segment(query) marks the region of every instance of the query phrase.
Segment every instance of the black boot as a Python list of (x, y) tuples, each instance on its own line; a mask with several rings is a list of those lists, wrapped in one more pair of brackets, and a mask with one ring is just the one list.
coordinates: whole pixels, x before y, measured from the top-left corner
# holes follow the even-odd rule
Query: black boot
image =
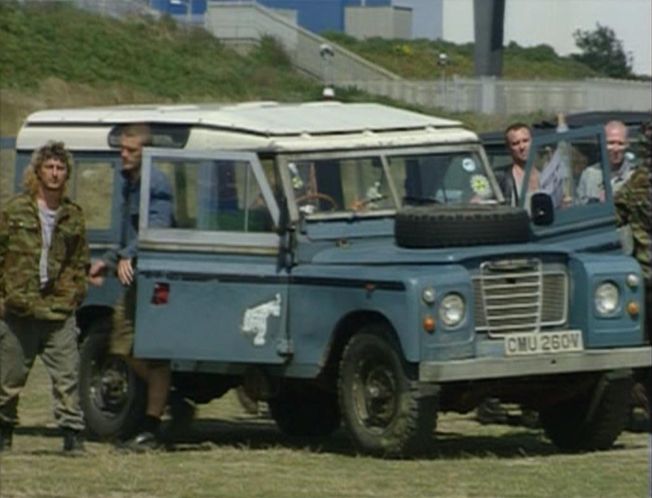
[(148, 415), (147, 415), (144, 420), (141, 432), (124, 444), (123, 448), (129, 451), (136, 452), (141, 452), (159, 449), (161, 447), (160, 418)]
[(13, 426), (4, 424), (0, 424), (0, 453), (4, 451), (8, 451), (12, 448)]
[(189, 400), (180, 395), (176, 390), (170, 392), (168, 404), (168, 411), (171, 419), (165, 427), (162, 437), (167, 443), (171, 443), (187, 432), (195, 416), (196, 408), (194, 404)]
[(66, 428), (63, 431), (63, 451), (73, 453), (84, 452), (85, 448), (83, 440), (80, 431), (72, 429)]

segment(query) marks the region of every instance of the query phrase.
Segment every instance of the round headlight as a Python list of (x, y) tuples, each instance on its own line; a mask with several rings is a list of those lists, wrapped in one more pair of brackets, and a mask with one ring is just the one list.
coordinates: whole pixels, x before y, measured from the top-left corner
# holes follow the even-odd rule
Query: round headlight
[(620, 295), (618, 287), (613, 282), (605, 282), (597, 287), (594, 297), (596, 310), (602, 315), (607, 315), (613, 313), (617, 308), (619, 303)]
[(458, 325), (463, 321), (465, 314), (465, 303), (463, 298), (458, 294), (447, 294), (442, 300), (439, 309), (439, 315), (442, 322), (448, 327), (453, 327)]

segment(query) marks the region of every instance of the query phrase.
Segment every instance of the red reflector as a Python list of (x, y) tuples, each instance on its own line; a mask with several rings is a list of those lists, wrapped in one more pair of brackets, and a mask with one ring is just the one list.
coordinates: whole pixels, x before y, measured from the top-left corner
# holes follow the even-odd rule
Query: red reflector
[(160, 305), (167, 304), (168, 302), (170, 287), (168, 283), (156, 282), (154, 285), (153, 293), (151, 303), (155, 305)]

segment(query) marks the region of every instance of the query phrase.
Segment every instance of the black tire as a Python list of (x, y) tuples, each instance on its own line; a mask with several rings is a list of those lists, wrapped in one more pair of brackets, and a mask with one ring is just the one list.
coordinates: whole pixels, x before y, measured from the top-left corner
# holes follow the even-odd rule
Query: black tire
[(631, 389), (633, 383), (631, 377), (606, 380), (602, 394), (589, 419), (589, 414), (595, 393), (599, 393), (601, 389), (600, 382), (593, 388), (570, 399), (546, 408), (540, 411), (539, 420), (547, 436), (560, 450), (570, 452), (604, 450), (609, 449), (624, 429), (629, 413), (629, 401)]
[(431, 444), (436, 423), (438, 400), (436, 396), (422, 396), (406, 375), (404, 365), (397, 348), (389, 338), (384, 326), (372, 325), (365, 328), (351, 338), (343, 353), (339, 369), (339, 396), (343, 419), (354, 444), (361, 452), (384, 457), (401, 457), (412, 456), (426, 450)]
[(97, 437), (107, 439), (124, 439), (134, 434), (140, 426), (145, 415), (146, 403), (146, 387), (122, 358), (108, 353), (109, 340), (111, 324), (110, 318), (92, 323), (80, 351), (81, 360), (80, 369), (80, 403), (85, 416), (88, 432)]
[(249, 414), (256, 415), (259, 413), (259, 405), (258, 401), (249, 396), (243, 386), (238, 386), (236, 389), (236, 394), (238, 401), (245, 412)]
[(280, 430), (286, 435), (300, 437), (321, 437), (328, 436), (340, 426), (340, 414), (336, 394), (322, 390), (314, 386), (290, 383), (286, 383), (280, 386), (278, 395), (268, 400), (270, 413)]
[(426, 248), (527, 242), (530, 238), (529, 217), (525, 210), (506, 206), (482, 205), (457, 206), (453, 205), (437, 205), (432, 206), (408, 207), (397, 213), (395, 223), (395, 238), (397, 245), (409, 248)]

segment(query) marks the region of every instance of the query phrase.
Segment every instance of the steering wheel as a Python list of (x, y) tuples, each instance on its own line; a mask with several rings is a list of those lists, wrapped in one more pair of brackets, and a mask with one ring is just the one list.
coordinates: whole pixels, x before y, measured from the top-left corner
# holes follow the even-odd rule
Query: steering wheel
[(379, 195), (378, 197), (370, 198), (361, 198), (354, 200), (351, 204), (350, 209), (356, 212), (363, 211), (367, 210), (369, 206), (376, 202), (384, 200), (389, 197), (386, 195)]
[(326, 194), (315, 192), (313, 193), (309, 193), (296, 198), (297, 205), (306, 204), (311, 200), (315, 200), (326, 201), (330, 205), (328, 211), (335, 211), (337, 207), (337, 203), (334, 198)]

